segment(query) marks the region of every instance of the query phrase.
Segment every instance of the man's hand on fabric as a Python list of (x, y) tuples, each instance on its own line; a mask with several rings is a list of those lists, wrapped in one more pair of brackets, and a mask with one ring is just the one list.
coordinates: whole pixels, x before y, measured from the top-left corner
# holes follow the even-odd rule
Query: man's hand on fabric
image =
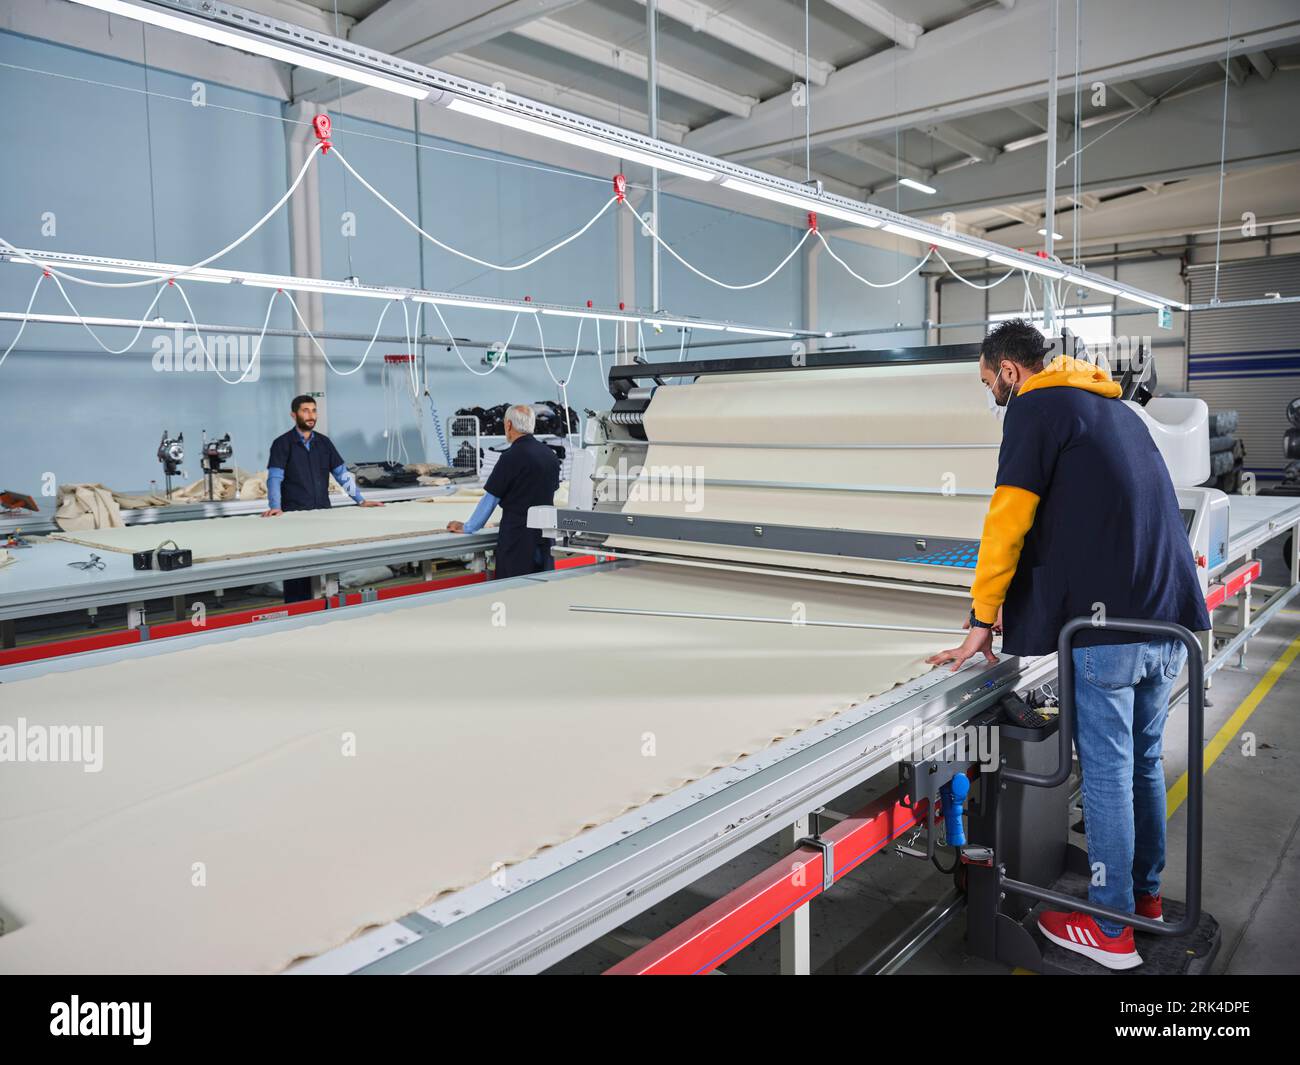
[(277, 508), (273, 508), (262, 512), (261, 517), (273, 517), (282, 515), (283, 511)]
[(361, 507), (381, 507), (385, 505), (382, 501), (376, 501), (362, 500), (357, 505)]
[(942, 651), (926, 660), (931, 665), (943, 665), (953, 662), (952, 671), (957, 671), (969, 659), (982, 652), (990, 664), (995, 664), (998, 660), (992, 649), (992, 630), (981, 627), (973, 627), (960, 647)]
[(457, 533), (464, 533), (464, 523), (458, 520), (454, 520), (447, 523), (447, 531)]

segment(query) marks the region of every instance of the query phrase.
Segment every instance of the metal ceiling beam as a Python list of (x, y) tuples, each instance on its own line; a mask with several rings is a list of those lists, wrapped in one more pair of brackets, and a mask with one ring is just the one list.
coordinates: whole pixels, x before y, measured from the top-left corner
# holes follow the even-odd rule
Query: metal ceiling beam
[[(1049, 128), (1047, 108), (1044, 104), (1037, 102), (1028, 102), (1012, 106), (1010, 110), (1046, 133)], [(1072, 127), (1068, 121), (1057, 119), (1057, 141), (1064, 141), (1069, 139), (1072, 133)]]
[[(640, 132), (647, 132), (649, 118), (643, 109), (624, 107), (608, 97), (590, 94), (553, 82), (465, 55), (454, 55), (439, 60), (438, 67), (450, 74), (487, 85), (506, 84), (512, 92), (546, 103)], [(660, 119), (658, 125), (660, 139), (680, 144), (689, 128), (684, 125)]]
[(1042, 216), (1040, 211), (1008, 204), (996, 206), (991, 208), (997, 213), (1026, 225), (1037, 227), (1041, 225)]
[(934, 171), (911, 163), (904, 159), (897, 158), (894, 154), (860, 142), (836, 144), (834, 150), (883, 171), (887, 174), (910, 178), (924, 182), (933, 176)]
[[(644, 55), (551, 19), (539, 19), (515, 28), (514, 33), (527, 39), (642, 80), (648, 78), (648, 61)], [(657, 72), (660, 87), (738, 117), (748, 117), (757, 99), (726, 90), (701, 77), (658, 63)]]
[[(761, 32), (730, 13), (718, 10), (716, 6), (696, 0), (657, 0), (659, 13), (687, 26), (697, 32), (706, 34), (738, 50), (802, 79), (805, 72), (805, 55), (803, 51)], [(835, 68), (831, 63), (811, 57), (808, 66), (808, 78), (813, 85), (824, 86)], [(644, 6), (647, 0), (636, 0)]]
[[(1206, 121), (1207, 101), (1213, 99), (1212, 113), (1222, 105), (1221, 82), (1218, 87), (1164, 99), (1157, 108), (1134, 114), (1126, 120), (1097, 125), (1085, 141), (1081, 164), (1081, 193), (1095, 194), (1116, 188), (1144, 186), (1218, 171), (1222, 145), (1220, 120)], [(1254, 77), (1228, 95), (1228, 137), (1225, 164), (1229, 172), (1279, 164), (1300, 158), (1300, 124), (1294, 123), (1294, 101), (1300, 93), (1300, 71), (1278, 71), (1269, 82)], [(943, 172), (938, 195), (915, 207), (927, 215), (1026, 203), (1043, 196), (1043, 152), (1038, 148), (1003, 153), (993, 163)], [(1060, 173), (1071, 174), (1074, 162), (1069, 151), (1059, 159)]]
[(1000, 147), (989, 145), (966, 133), (952, 123), (938, 123), (925, 129), (925, 132), (933, 138), (948, 146), (965, 153), (972, 158), (984, 163), (992, 162), (1001, 151)]
[[(888, 50), (837, 70), (818, 94), (812, 113), (812, 143), (823, 147), (839, 141), (886, 136), (894, 132), (1045, 99), (1047, 88), (1047, 2), (1026, 0), (1013, 8), (987, 7), (925, 32), (914, 50)], [(1176, 0), (1089, 0), (1086, 9), (1090, 25), (1124, 26), (1123, 34), (1085, 33), (1081, 45), (1081, 74), (1089, 81), (1131, 81), (1217, 61), (1223, 54), (1223, 13), (1214, 5), (1190, 4)], [(687, 146), (740, 162), (780, 154), (802, 146), (803, 130), (792, 128), (788, 96), (759, 103), (746, 122), (726, 117), (689, 133)], [(1233, 34), (1243, 55), (1300, 42), (1300, 21), (1293, 0), (1238, 0), (1233, 6)], [(1014, 62), (989, 62), (990, 55), (1015, 56)]]
[(923, 27), (900, 17), (874, 0), (829, 0), (830, 4), (857, 21), (890, 39), (903, 48), (911, 50), (915, 48), (918, 40), (926, 33)]
[(1275, 64), (1267, 52), (1262, 51), (1250, 52), (1246, 57), (1259, 75), (1265, 80), (1270, 79), (1276, 68)]
[(1239, 56), (1232, 56), (1225, 62), (1221, 61), (1220, 66), (1226, 68), (1228, 76), (1234, 85), (1239, 87), (1243, 84), (1249, 72), (1247, 65)]
[(1110, 86), (1116, 94), (1133, 107), (1141, 109), (1153, 104), (1155, 99), (1134, 82), (1130, 80), (1117, 82)]
[[(456, 3), (431, 3), (427, 0), (389, 0), (346, 33), (349, 41), (425, 65), (435, 65), (438, 59), (475, 47), (532, 20), (574, 5), (578, 0), (460, 0)], [(311, 71), (297, 70), (294, 79), (295, 98), (322, 102), (336, 101), (340, 92), (337, 82)], [(359, 90), (359, 86), (343, 83), (343, 96)]]

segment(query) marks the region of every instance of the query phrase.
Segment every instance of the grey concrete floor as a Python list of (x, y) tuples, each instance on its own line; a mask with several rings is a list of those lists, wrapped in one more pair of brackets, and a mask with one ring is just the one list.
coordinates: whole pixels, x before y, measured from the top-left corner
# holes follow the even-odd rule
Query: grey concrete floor
[[(1236, 721), (1205, 777), (1203, 907), (1220, 921), (1223, 941), (1213, 970), (1230, 973), (1300, 973), (1300, 934), (1296, 899), (1300, 897), (1300, 657), (1281, 673), (1261, 700), (1257, 691), (1273, 665), (1300, 636), (1300, 602), (1297, 598), (1249, 647), (1244, 669), (1230, 665), (1215, 673), (1206, 712), (1205, 739), (1210, 743), (1244, 704), (1257, 703), (1247, 719)], [(814, 973), (850, 974), (870, 960), (952, 888), (952, 881), (925, 862), (886, 851), (869, 860), (811, 903), (811, 958)], [(593, 943), (553, 968), (556, 973), (599, 973), (621, 958), (627, 948), (660, 935), (771, 864), (783, 855), (776, 837), (643, 914), (620, 931), (615, 942)], [(904, 973), (1008, 973), (1011, 969), (971, 957), (965, 949), (965, 913), (961, 913), (904, 967)], [(722, 966), (726, 974), (771, 974), (779, 971), (779, 939), (775, 930), (758, 939)], [(1166, 895), (1182, 897), (1186, 804), (1169, 820)], [(1171, 711), (1165, 754), (1167, 787), (1173, 787), (1186, 768), (1186, 706)], [(835, 801), (832, 808), (851, 813), (898, 783), (887, 773)]]

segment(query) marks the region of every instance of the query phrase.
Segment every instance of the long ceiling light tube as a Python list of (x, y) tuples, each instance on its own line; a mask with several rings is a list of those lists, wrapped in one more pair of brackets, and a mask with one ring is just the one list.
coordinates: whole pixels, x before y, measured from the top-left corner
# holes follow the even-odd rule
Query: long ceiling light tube
[[(746, 195), (785, 204), (868, 228), (883, 228), (912, 239), (1050, 277), (1055, 268), (1039, 257), (978, 238), (963, 236), (959, 239), (937, 227), (872, 204), (829, 193), (524, 98), (218, 0), (72, 0), (78, 4), (110, 12), (411, 97), (443, 105), (464, 114), (703, 181), (710, 181)], [(1182, 303), (1124, 284), (1109, 284), (1117, 296), (1154, 307), (1181, 307)], [(1087, 272), (1060, 267), (1070, 282), (1105, 292)]]

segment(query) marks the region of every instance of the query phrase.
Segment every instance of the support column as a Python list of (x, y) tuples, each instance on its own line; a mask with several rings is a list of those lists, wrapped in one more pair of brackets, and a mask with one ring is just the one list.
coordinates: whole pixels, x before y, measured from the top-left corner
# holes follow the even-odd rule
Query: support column
[[(823, 248), (821, 241), (814, 241), (807, 245), (808, 251), (804, 260), (802, 292), (802, 305), (804, 328), (810, 331), (819, 331), (819, 265)], [(811, 353), (818, 351), (819, 340), (811, 337), (804, 340), (806, 352)]]
[[(620, 208), (616, 216), (617, 271), (617, 301), (628, 307), (635, 307), (637, 303), (636, 282), (636, 221), (630, 211)], [(630, 364), (636, 347), (636, 336), (629, 334), (626, 323), (614, 323), (619, 341), (620, 352), (617, 364)], [(624, 345), (624, 340), (630, 341), (629, 345)], [(637, 205), (640, 212), (642, 205)], [(631, 351), (624, 349), (630, 346)]]
[[(311, 168), (288, 205), (289, 231), (291, 259), (290, 272), (299, 277), (322, 278), (324, 274), (321, 238), (319, 163)], [(311, 394), (317, 398), (318, 417), (317, 430), (328, 432), (328, 407), (326, 401), (326, 365), (308, 337), (294, 338), (294, 394)], [(302, 101), (285, 105), (285, 116), (292, 121), (285, 125), (288, 172), (290, 177), (298, 172), (318, 141), (309, 123), (323, 108), (313, 103)], [(294, 299), (310, 330), (317, 334), (325, 329), (322, 293), (294, 293)]]
[[(1047, 151), (1045, 193), (1045, 252), (1049, 259), (1054, 255), (1054, 230), (1056, 186), (1058, 92), (1059, 66), (1058, 32), (1059, 14), (1059, 0), (1049, 0), (1049, 40), (1048, 44), (1050, 69), (1047, 109)], [(1056, 326), (1055, 283), (1053, 278), (1043, 276), (1043, 302), (1044, 328), (1050, 333), (1055, 332)]]
[[(808, 906), (805, 902), (779, 923), (780, 946), (780, 975), (807, 975), (811, 973), (810, 956), (810, 914)], [(809, 836), (809, 818), (805, 815), (780, 832), (779, 847), (784, 854), (793, 854), (800, 840)]]
[[(647, 55), (648, 135), (653, 139), (658, 139), (658, 84), (657, 61), (657, 0), (647, 0), (646, 7), (648, 50)], [(654, 241), (652, 246), (650, 308), (652, 312), (658, 313), (662, 308), (661, 294), (660, 249), (658, 242)], [(651, 168), (651, 183), (650, 204), (652, 223), (656, 232), (663, 233), (660, 215), (660, 177), (658, 168)]]

